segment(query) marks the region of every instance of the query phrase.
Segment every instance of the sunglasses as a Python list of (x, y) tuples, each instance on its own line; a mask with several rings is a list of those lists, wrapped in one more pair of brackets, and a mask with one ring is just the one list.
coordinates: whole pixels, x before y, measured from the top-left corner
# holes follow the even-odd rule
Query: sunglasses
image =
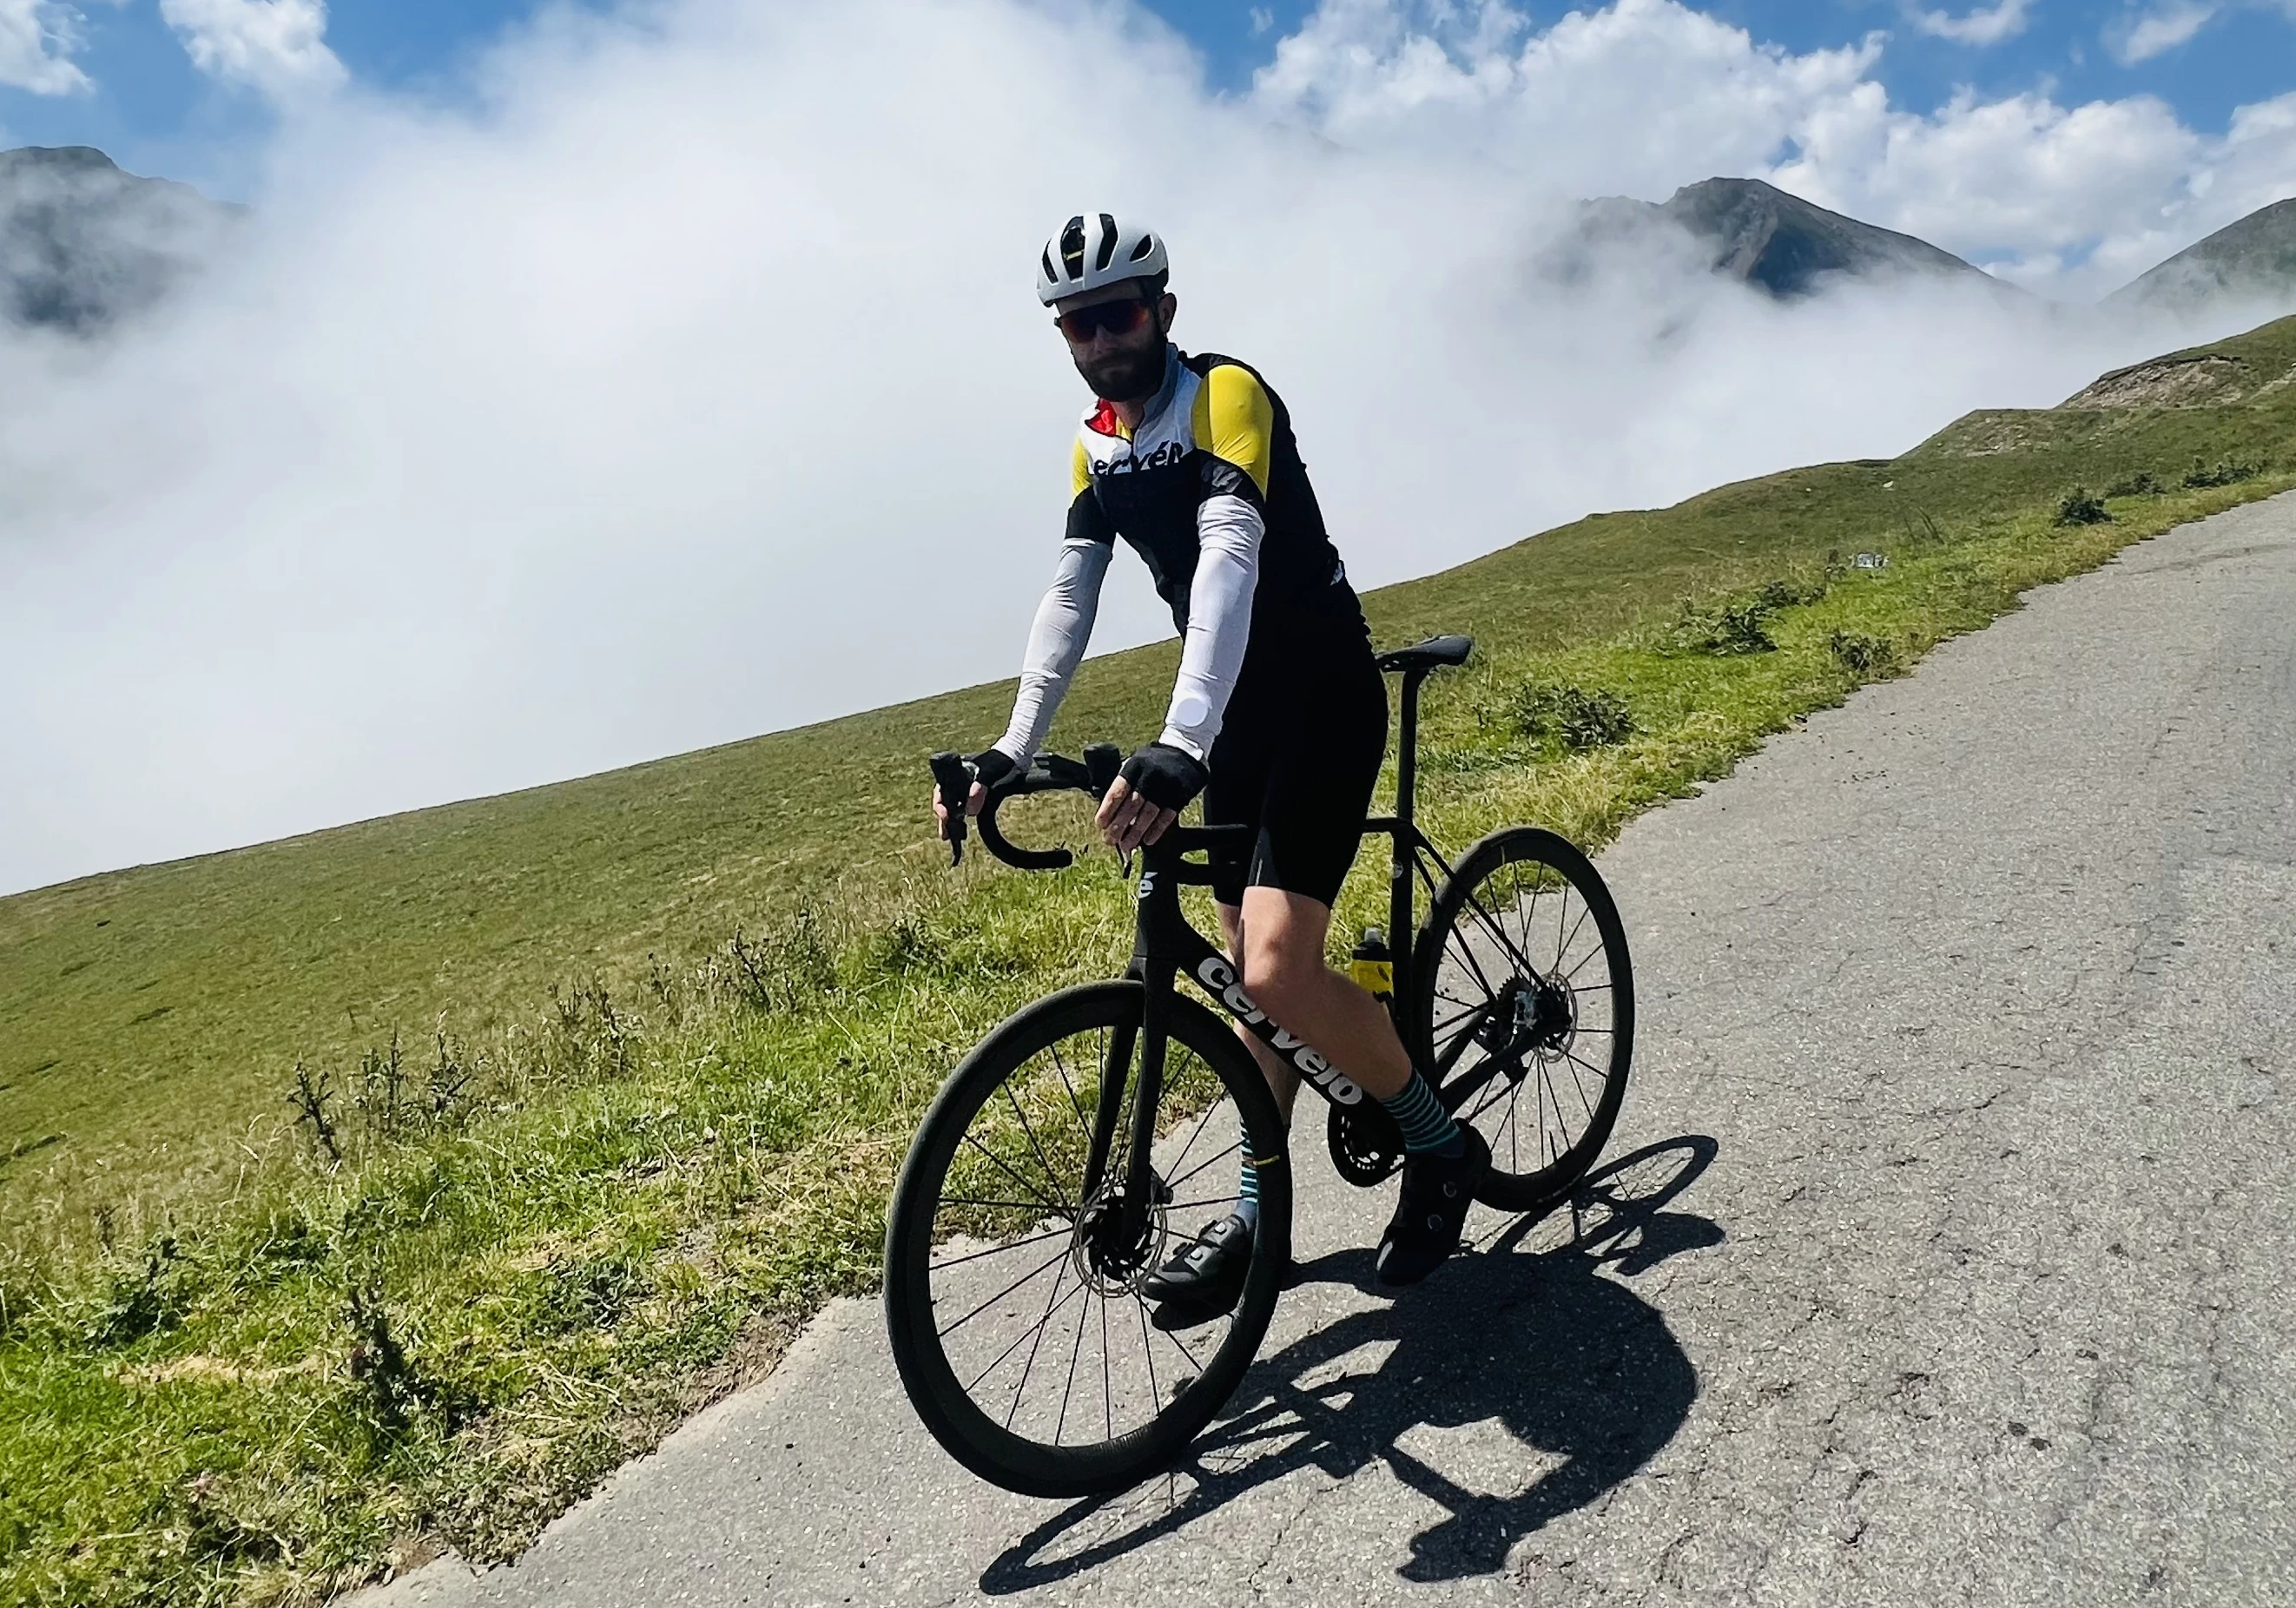
[(1068, 339), (1080, 345), (1090, 341), (1095, 334), (1103, 332), (1114, 336), (1128, 336), (1141, 329), (1149, 318), (1152, 304), (1144, 299), (1103, 302), (1056, 316), (1054, 322)]

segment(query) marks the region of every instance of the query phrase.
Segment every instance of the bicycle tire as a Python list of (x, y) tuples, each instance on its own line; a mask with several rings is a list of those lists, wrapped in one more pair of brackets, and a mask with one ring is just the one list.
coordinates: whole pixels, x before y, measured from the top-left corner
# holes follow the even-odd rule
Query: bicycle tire
[[(1559, 834), (1536, 826), (1510, 826), (1488, 834), (1468, 851), (1438, 892), (1414, 950), (1413, 1046), (1423, 1067), (1439, 1070), (1438, 1091), (1449, 1111), (1477, 1126), (1493, 1144), (1493, 1165), (1477, 1197), (1488, 1205), (1511, 1211), (1542, 1211), (1565, 1198), (1594, 1166), (1617, 1122), (1631, 1064), (1635, 1003), (1630, 955), (1615, 902), (1588, 857)], [(1556, 891), (1558, 952), (1550, 968), (1528, 953), (1545, 934), (1538, 901)], [(1521, 1166), (1521, 1095), (1535, 1080), (1540, 1141), (1532, 1147), (1533, 1166)], [(1574, 963), (1569, 959), (1587, 920), (1594, 923), (1595, 945)], [(1603, 980), (1581, 986), (1574, 975), (1602, 955)], [(1560, 1093), (1563, 1074), (1585, 1122), (1561, 1143), (1577, 1118)], [(1506, 937), (1507, 909), (1513, 909), (1521, 940)], [(1513, 882), (1505, 900), (1493, 896), (1502, 873)], [(1599, 1095), (1587, 1097), (1586, 1073), (1601, 1078)], [(1535, 867), (1527, 907), (1522, 885), (1524, 867)], [(1506, 1075), (1512, 1092), (1496, 1090), (1502, 1075), (1496, 1068), (1519, 1068)], [(1513, 981), (1491, 982), (1503, 960)], [(1485, 1120), (1503, 1099), (1508, 1107), (1505, 1119)]]
[[(1292, 1192), (1283, 1124), (1261, 1073), (1230, 1030), (1201, 1004), (1176, 992), (1169, 1004), (1168, 1064), (1184, 1048), (1211, 1071), (1234, 1110), (1237, 1133), (1264, 1161), (1259, 1168), (1259, 1228), (1245, 1286), (1218, 1347), (1167, 1399), (1152, 1369), (1155, 1347), (1143, 1305), (1142, 1333), (1156, 1411), (1138, 1427), (1095, 1443), (1060, 1444), (1018, 1433), (984, 1410), (960, 1379), (936, 1315), (933, 1284), (935, 1244), (945, 1238), (943, 1186), (977, 1117), (1002, 1088), (1050, 1047), (1097, 1030), (1122, 1043), (1122, 1029), (1139, 1029), (1146, 995), (1144, 984), (1122, 980), (1081, 985), (1047, 997), (1006, 1020), (967, 1056), (939, 1091), (914, 1139), (893, 1195), (887, 1225), (884, 1306), (892, 1353), (909, 1399), (929, 1432), (956, 1461), (981, 1478), (1023, 1495), (1067, 1499), (1125, 1489), (1176, 1461), (1234, 1391), (1265, 1338), (1288, 1260)], [(1078, 1201), (1063, 1257), (1082, 1258), (1091, 1202)], [(1126, 1050), (1128, 1075), (1137, 1079), (1136, 1046)], [(1105, 1358), (1111, 1332), (1103, 1325), (1100, 1334)], [(1045, 1237), (1058, 1243), (1058, 1224)], [(1078, 1346), (1087, 1331), (1078, 1317)]]

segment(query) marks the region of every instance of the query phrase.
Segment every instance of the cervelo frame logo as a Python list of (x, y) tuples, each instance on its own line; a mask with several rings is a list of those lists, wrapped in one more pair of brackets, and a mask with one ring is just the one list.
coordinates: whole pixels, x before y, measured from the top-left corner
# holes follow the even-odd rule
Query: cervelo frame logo
[[(1344, 1105), (1358, 1104), (1364, 1097), (1361, 1089), (1302, 1041), (1273, 1023), (1273, 1047), (1288, 1056), (1298, 1069), (1318, 1086), (1332, 1102)], [(1249, 1027), (1269, 1021), (1267, 1017), (1243, 992), (1233, 968), (1219, 956), (1207, 956), (1198, 967), (1197, 977), (1228, 1009), (1239, 1015)]]

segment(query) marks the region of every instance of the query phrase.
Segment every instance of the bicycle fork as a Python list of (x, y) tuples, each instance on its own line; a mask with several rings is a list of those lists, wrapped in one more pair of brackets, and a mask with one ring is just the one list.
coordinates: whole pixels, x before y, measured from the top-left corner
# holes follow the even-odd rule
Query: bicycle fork
[[(1173, 992), (1183, 972), (1227, 1013), (1294, 1069), (1304, 1081), (1333, 1106), (1354, 1109), (1370, 1103), (1363, 1089), (1305, 1042), (1277, 1024), (1244, 993), (1235, 964), (1188, 924), (1178, 907), (1178, 887), (1185, 882), (1209, 882), (1209, 872), (1152, 849), (1139, 882), (1136, 948), (1125, 975), (1144, 985), (1136, 1075), (1133, 1070), (1131, 1029), (1121, 1029), (1111, 1038), (1083, 1183), (1086, 1201), (1100, 1201), (1120, 1128), (1126, 1143), (1118, 1238), (1144, 1233), (1162, 1187), (1152, 1169)], [(1250, 1158), (1256, 1166), (1270, 1165), (1283, 1158), (1283, 1151)]]

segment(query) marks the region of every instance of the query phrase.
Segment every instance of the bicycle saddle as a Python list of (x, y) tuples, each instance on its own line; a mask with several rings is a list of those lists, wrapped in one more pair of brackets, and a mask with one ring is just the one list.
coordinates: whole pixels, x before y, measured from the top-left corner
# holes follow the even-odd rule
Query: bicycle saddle
[(1379, 654), (1375, 661), (1382, 672), (1421, 670), (1464, 663), (1473, 646), (1472, 637), (1456, 635), (1433, 636), (1413, 645)]

